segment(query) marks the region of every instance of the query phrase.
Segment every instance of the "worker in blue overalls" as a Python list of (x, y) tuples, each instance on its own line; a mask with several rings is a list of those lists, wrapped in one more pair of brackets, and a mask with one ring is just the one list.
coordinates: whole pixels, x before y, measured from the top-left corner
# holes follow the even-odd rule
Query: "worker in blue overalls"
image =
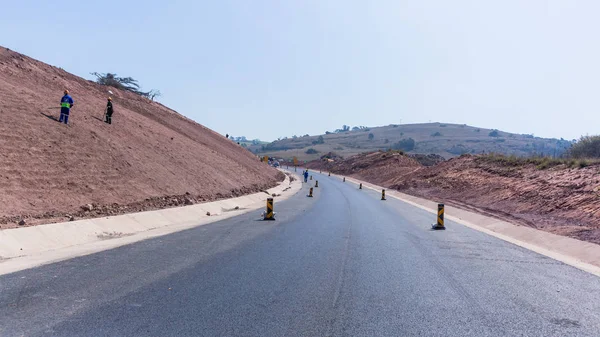
[(74, 102), (72, 98), (69, 94), (69, 90), (65, 90), (64, 95), (61, 100), (61, 109), (59, 121), (61, 123), (68, 124), (68, 121), (70, 110), (73, 106)]
[(308, 180), (309, 173), (308, 172), (308, 168), (305, 172), (304, 170), (304, 182), (306, 183)]

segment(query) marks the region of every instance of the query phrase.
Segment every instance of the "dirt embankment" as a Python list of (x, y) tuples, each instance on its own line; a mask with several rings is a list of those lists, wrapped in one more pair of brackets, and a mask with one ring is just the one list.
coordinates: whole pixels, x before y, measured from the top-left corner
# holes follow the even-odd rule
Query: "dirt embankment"
[[(162, 105), (129, 92), (101, 86), (68, 73), (63, 70), (0, 47), (0, 114), (3, 122), (0, 127), (0, 228), (10, 228), (22, 217), (29, 224), (63, 221), (68, 214), (78, 217), (97, 216), (168, 207), (223, 198), (260, 191), (276, 185), (284, 177), (281, 173), (263, 164), (251, 153), (222, 136)], [(68, 126), (58, 123), (60, 99), (65, 88), (69, 90), (75, 102)], [(101, 122), (109, 89), (112, 93), (115, 109), (112, 126)]]
[(332, 173), (345, 174), (409, 194), (450, 204), (495, 216), (516, 223), (550, 232), (600, 244), (600, 165), (596, 164), (581, 168), (559, 165), (543, 169), (534, 163), (518, 164), (493, 160), (485, 156), (464, 156), (440, 163), (431, 167), (423, 167), (410, 160), (398, 158), (398, 155), (385, 155), (381, 153), (374, 153), (369, 155), (350, 158), (331, 166)]
[(421, 164), (415, 160), (397, 152), (373, 152), (371, 153), (365, 153), (350, 157), (346, 159), (329, 162), (323, 161), (316, 161), (308, 163), (307, 167), (311, 169), (318, 170), (329, 171), (333, 173), (353, 176), (368, 181), (373, 181), (377, 180), (379, 185), (389, 185), (393, 184), (404, 176), (422, 168)]

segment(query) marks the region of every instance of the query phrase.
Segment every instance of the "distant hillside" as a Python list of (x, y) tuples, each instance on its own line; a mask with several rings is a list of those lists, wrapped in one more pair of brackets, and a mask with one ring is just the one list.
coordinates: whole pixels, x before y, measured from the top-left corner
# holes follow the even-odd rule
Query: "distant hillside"
[(465, 125), (437, 123), (427, 123), (425, 124), (410, 124), (365, 128), (346, 131), (337, 130), (337, 132), (314, 136), (307, 136), (283, 139), (264, 145), (248, 146), (253, 152), (287, 159), (296, 156), (301, 160), (313, 160), (329, 152), (333, 152), (344, 157), (377, 150), (398, 149), (409, 153), (438, 154), (448, 159), (465, 154), (495, 153), (520, 156), (540, 155), (551, 156), (560, 156), (572, 145), (570, 140), (540, 138), (530, 135), (514, 134), (502, 131), (474, 127)]
[[(262, 163), (256, 157), (234, 142), (162, 105), (134, 93), (100, 85), (70, 74), (65, 71), (4, 48), (0, 48), (0, 115), (3, 119), (0, 128), (0, 222), (2, 230), (20, 218), (25, 218), (28, 224), (43, 218), (49, 221), (64, 220), (65, 213), (77, 216), (103, 215), (161, 207), (176, 206), (259, 191), (273, 186), (283, 179), (282, 174)], [(69, 89), (75, 102), (68, 125), (58, 123), (59, 103), (65, 89)], [(105, 124), (102, 119), (110, 88), (115, 109), (112, 125)], [(87, 209), (85, 215), (82, 206)]]

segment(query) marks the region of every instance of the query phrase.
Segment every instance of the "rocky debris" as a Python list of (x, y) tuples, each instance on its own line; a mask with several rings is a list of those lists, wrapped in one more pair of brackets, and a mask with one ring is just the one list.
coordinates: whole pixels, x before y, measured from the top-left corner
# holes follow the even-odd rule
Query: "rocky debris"
[(71, 215), (67, 215), (66, 218), (67, 216), (68, 221), (74, 221), (75, 219), (75, 217)]
[(209, 212), (206, 213), (207, 216), (211, 216), (211, 213)]
[(18, 222), (23, 218), (27, 218), (27, 226), (38, 225), (44, 223), (63, 222), (66, 217), (72, 215), (78, 219), (92, 218), (96, 217), (111, 216), (122, 214), (162, 209), (173, 207), (178, 207), (186, 205), (186, 198), (194, 204), (216, 201), (241, 195), (249, 194), (253, 192), (253, 188), (232, 190), (231, 194), (205, 195), (194, 195), (189, 192), (183, 195), (150, 197), (138, 202), (127, 204), (112, 203), (103, 205), (101, 204), (92, 204), (92, 210), (88, 212), (88, 204), (78, 207), (76, 211), (68, 212), (63, 212), (51, 211), (39, 214), (24, 214), (16, 216), (4, 217), (0, 217), (0, 225), (4, 228), (14, 228), (18, 226)]
[(27, 224), (25, 220), (23, 219), (21, 219), (18, 223), (19, 226), (25, 226)]
[(94, 208), (95, 207), (91, 204), (88, 204), (81, 206), (81, 209), (85, 212), (91, 212)]
[(186, 197), (184, 199), (184, 204), (187, 205), (192, 205), (196, 202), (194, 202), (193, 199)]
[(241, 208), (239, 206), (235, 206), (234, 209), (234, 210), (238, 210)]

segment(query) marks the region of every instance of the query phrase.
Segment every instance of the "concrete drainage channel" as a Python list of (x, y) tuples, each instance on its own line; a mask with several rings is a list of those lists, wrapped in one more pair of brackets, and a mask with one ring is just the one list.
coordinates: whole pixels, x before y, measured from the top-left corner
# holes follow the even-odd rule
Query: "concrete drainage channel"
[(117, 247), (139, 241), (211, 223), (263, 208), (267, 199), (275, 197), (279, 201), (289, 198), (303, 188), (299, 178), (292, 179), (286, 174), (285, 180), (277, 186), (269, 190), (235, 198), (188, 206), (99, 218), (13, 229), (0, 230), (0, 275), (11, 273), (17, 271)]

